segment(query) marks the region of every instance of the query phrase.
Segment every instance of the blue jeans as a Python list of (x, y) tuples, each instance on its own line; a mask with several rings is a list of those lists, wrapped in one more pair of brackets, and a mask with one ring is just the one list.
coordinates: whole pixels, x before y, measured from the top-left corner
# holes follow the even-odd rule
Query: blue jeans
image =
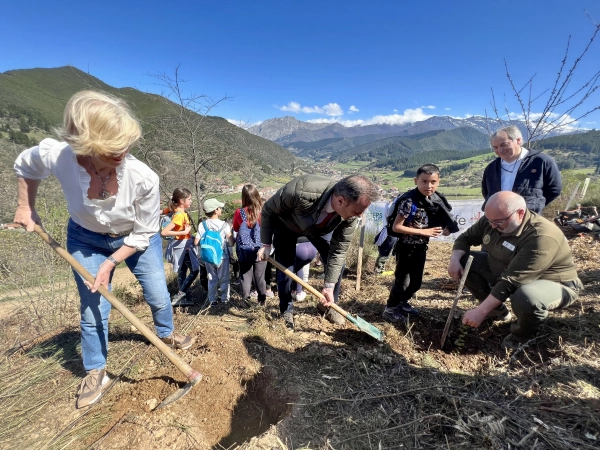
[(208, 299), (210, 303), (217, 301), (217, 292), (220, 288), (221, 301), (224, 303), (228, 302), (230, 297), (230, 289), (229, 258), (226, 254), (220, 266), (208, 263), (204, 263), (208, 274)]
[(190, 257), (189, 251), (186, 250), (184, 254), (185, 255), (181, 264), (179, 268), (178, 275), (178, 281), (179, 291), (185, 293), (199, 274), (199, 270), (193, 270), (193, 266)]
[[(162, 338), (172, 335), (173, 329), (172, 309), (167, 288), (162, 256), (162, 247), (160, 235), (154, 234), (150, 240), (150, 245), (146, 250), (138, 252), (124, 260), (142, 287), (144, 297), (151, 309), (157, 335)], [(97, 292), (93, 293), (85, 286), (83, 277), (74, 272), (81, 303), (80, 310), (81, 344), (84, 370), (88, 371), (105, 368), (108, 349), (108, 319), (111, 308), (111, 304)], [(125, 236), (115, 238), (90, 231), (69, 220), (67, 232), (67, 249), (84, 268), (94, 276), (106, 258), (123, 245)], [(108, 289), (113, 290), (110, 283)]]

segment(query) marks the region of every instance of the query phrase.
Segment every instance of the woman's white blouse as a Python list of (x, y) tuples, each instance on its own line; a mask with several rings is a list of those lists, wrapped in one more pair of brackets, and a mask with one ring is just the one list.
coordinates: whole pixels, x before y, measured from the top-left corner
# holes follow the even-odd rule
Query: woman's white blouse
[(76, 155), (68, 144), (51, 139), (44, 139), (39, 145), (24, 151), (16, 159), (14, 167), (18, 177), (36, 180), (41, 180), (53, 175), (60, 181), (67, 203), (69, 214), (74, 222), (88, 230), (100, 233), (122, 234), (130, 232), (123, 243), (140, 251), (149, 247), (149, 238), (159, 230), (159, 209), (160, 205), (159, 178), (149, 167), (129, 154), (116, 169), (118, 193), (106, 199), (89, 199), (87, 195), (90, 183), (90, 176), (84, 168), (77, 163)]

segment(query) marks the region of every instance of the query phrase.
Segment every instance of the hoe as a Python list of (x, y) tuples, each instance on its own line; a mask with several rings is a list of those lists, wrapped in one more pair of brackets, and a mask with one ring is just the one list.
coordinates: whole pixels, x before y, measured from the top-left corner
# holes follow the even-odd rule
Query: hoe
[[(188, 381), (186, 385), (167, 397), (158, 405), (156, 409), (164, 407), (178, 400), (188, 393), (192, 388), (196, 384), (202, 379), (202, 375), (187, 364), (169, 347), (159, 338), (108, 290), (104, 287), (100, 286), (97, 291), (108, 300), (110, 304), (114, 307), (134, 326), (163, 354), (185, 375)], [(64, 259), (71, 265), (74, 270), (90, 283), (94, 283), (94, 277), (70, 254), (63, 248), (40, 226), (36, 224), (34, 229), (37, 234), (45, 241)]]

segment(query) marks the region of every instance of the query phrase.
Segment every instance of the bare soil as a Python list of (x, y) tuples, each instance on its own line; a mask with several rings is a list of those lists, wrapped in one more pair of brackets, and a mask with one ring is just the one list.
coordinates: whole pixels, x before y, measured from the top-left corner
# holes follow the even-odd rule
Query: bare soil
[[(366, 268), (360, 292), (355, 291), (355, 272), (346, 274), (340, 304), (385, 332), (386, 342), (379, 342), (348, 324), (336, 327), (319, 317), (312, 299), (296, 304), (295, 331), (287, 330), (278, 314), (277, 299), (269, 299), (266, 309), (244, 303), (235, 291), (230, 305), (209, 309), (202, 306), (206, 296), (199, 286), (192, 293), (198, 305), (175, 310), (176, 327), (198, 339), (192, 348), (178, 354), (204, 377), (187, 396), (166, 408), (154, 409), (164, 398), (185, 384), (185, 377), (116, 312), (111, 313), (108, 375), (114, 380), (99, 403), (86, 410), (74, 410), (74, 398), (82, 373), (79, 357), (77, 323), (71, 328), (55, 330), (4, 353), (0, 374), (19, 374), (58, 353), (40, 353), (39, 348), (59, 348), (66, 353), (54, 366), (44, 368), (49, 376), (26, 391), (0, 381), (0, 404), (14, 409), (11, 418), (27, 417), (19, 426), (4, 421), (0, 428), (0, 448), (197, 449), (241, 448), (245, 449), (466, 448), (598, 448), (600, 436), (600, 364), (598, 356), (600, 276), (600, 241), (576, 235), (570, 241), (585, 291), (575, 306), (552, 314), (538, 341), (514, 353), (503, 351), (499, 344), (508, 331), (509, 323), (484, 323), (479, 329), (465, 331), (455, 319), (443, 350), (438, 345), (457, 287), (447, 274), (450, 244), (431, 243), (423, 286), (413, 304), (422, 315), (406, 327), (384, 323), (381, 316), (393, 277), (378, 277), (371, 273), (373, 262)], [(118, 293), (144, 322), (151, 326), (151, 315), (127, 269), (119, 269), (114, 281)], [(11, 343), (37, 337), (22, 330), (23, 316), (0, 314), (3, 333)], [(465, 293), (458, 304), (463, 311), (473, 306), (473, 298)], [(318, 288), (321, 282), (315, 278), (320, 268), (311, 273), (311, 284)], [(31, 409), (32, 400), (41, 407)]]

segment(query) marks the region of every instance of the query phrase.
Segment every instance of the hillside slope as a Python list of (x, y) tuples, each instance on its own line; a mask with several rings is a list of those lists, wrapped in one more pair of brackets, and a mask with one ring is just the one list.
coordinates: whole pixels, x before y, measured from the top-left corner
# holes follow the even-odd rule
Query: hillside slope
[[(123, 98), (129, 103), (135, 113), (140, 119), (147, 132), (152, 121), (170, 114), (171, 105), (158, 95), (145, 93), (133, 88), (115, 88), (92, 76), (72, 66), (58, 68), (13, 70), (0, 74), (0, 108), (3, 112), (0, 116), (8, 116), (8, 105), (15, 105), (25, 113), (29, 111), (42, 117), (53, 127), (62, 123), (62, 116), (65, 104), (74, 93), (86, 89), (101, 90)], [(294, 164), (298, 165), (298, 161), (291, 153), (275, 143), (252, 134), (218, 117), (206, 116), (204, 123), (207, 127), (220, 130), (212, 137), (215, 147), (227, 148), (236, 167), (254, 167), (259, 171), (274, 172), (284, 172), (289, 170)]]

